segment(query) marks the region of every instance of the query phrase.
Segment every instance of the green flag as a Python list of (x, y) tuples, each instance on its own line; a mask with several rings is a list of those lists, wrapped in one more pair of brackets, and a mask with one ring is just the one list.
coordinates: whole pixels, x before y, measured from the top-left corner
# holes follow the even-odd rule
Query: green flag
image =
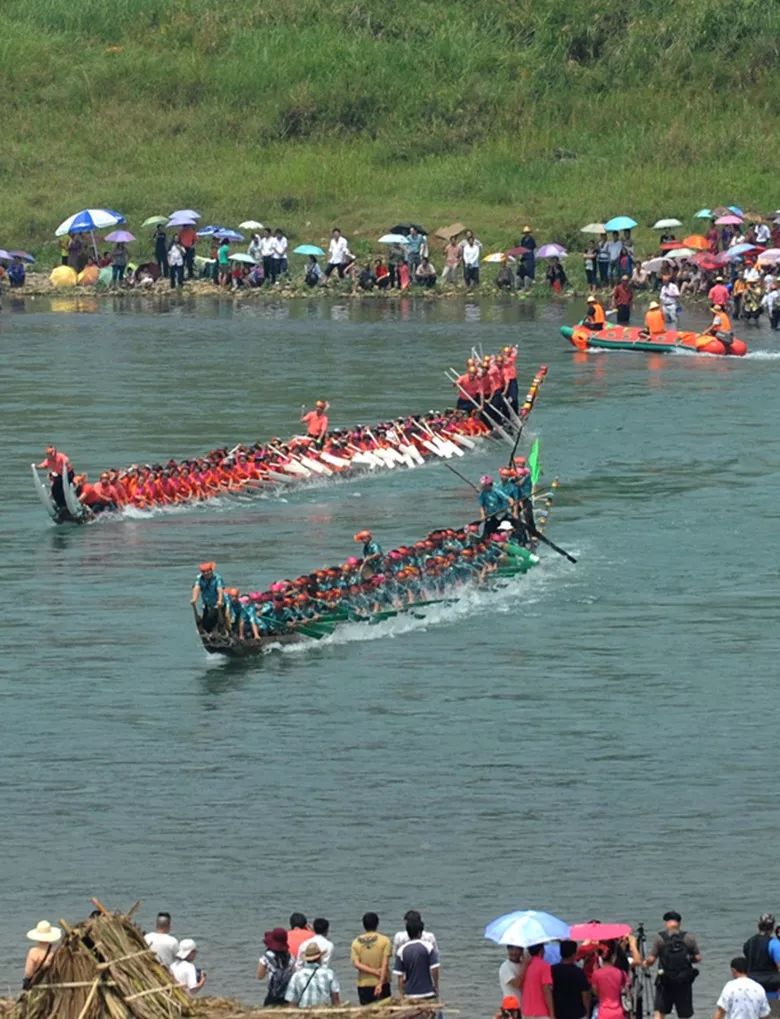
[(527, 461), (528, 467), (531, 473), (531, 478), (533, 486), (535, 487), (542, 473), (542, 467), (539, 454), (540, 446), (540, 440), (538, 437), (534, 439)]

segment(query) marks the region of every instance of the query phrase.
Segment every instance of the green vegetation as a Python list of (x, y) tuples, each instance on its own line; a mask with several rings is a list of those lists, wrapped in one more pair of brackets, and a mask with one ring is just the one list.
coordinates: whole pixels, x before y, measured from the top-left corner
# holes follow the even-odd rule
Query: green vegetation
[(181, 207), (199, 207), (208, 221), (232, 224), (249, 217), (285, 226), (292, 240), (319, 240), (337, 222), (351, 239), (368, 238), (409, 216), (433, 229), (457, 218), (473, 226), (488, 246), (514, 240), (525, 218), (534, 224), (538, 239), (581, 243), (578, 226), (625, 211), (644, 225), (665, 214), (686, 220), (701, 205), (735, 202), (763, 210), (778, 205), (775, 140), (780, 132), (780, 4), (758, 0), (691, 0), (679, 7), (662, 0), (416, 0), (412, 3), (347, 0), (272, 0), (268, 3), (178, 0), (3, 0), (0, 69), (3, 109), (1, 244), (40, 247), (65, 216), (87, 205), (119, 208), (136, 230), (145, 216)]

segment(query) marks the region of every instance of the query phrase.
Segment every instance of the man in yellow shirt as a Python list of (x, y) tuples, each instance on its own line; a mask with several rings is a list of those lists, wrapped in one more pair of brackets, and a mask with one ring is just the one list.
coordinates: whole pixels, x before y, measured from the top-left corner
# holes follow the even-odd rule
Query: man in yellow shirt
[(391, 943), (389, 938), (378, 932), (379, 918), (376, 913), (368, 912), (362, 918), (364, 933), (355, 938), (351, 947), (351, 960), (358, 973), (357, 982), (358, 997), (360, 1004), (367, 1005), (391, 996), (389, 973), (389, 967), (391, 952)]

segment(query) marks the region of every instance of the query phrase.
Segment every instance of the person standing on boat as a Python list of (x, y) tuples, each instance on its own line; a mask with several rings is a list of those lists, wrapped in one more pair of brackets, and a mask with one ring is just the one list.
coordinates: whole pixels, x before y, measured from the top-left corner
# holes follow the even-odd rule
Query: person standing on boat
[(587, 328), (593, 331), (599, 331), (603, 329), (606, 323), (606, 317), (604, 309), (602, 305), (595, 295), (589, 295), (587, 299), (587, 308), (585, 317), (582, 324)]
[(370, 576), (379, 572), (382, 567), (384, 560), (384, 555), (381, 545), (374, 540), (371, 530), (364, 529), (354, 534), (354, 540), (359, 543), (363, 543), (362, 555), (363, 561), (361, 569), (361, 574), (364, 578)]
[(315, 409), (307, 413), (303, 413), (300, 419), (301, 423), (307, 424), (307, 435), (314, 440), (315, 445), (321, 447), (324, 442), (327, 435), (329, 420), (326, 413), (330, 405), (326, 401), (318, 400), (315, 404)]
[(74, 475), (73, 469), (68, 457), (65, 453), (58, 451), (54, 445), (50, 445), (46, 447), (46, 458), (36, 466), (48, 469), (51, 486), (51, 495), (56, 505), (61, 508), (65, 508), (65, 503), (63, 489), (63, 476), (67, 475), (72, 482)]
[(224, 600), (224, 583), (220, 574), (216, 572), (216, 562), (204, 562), (199, 565), (199, 572), (194, 583), (191, 596), (191, 604), (196, 607), (199, 597), (203, 607), (203, 611), (200, 623), (201, 628), (208, 632), (216, 628), (218, 624)]
[(509, 509), (509, 501), (505, 494), (499, 489), (494, 487), (493, 478), (488, 475), (483, 475), (480, 479), (481, 490), (478, 497), (481, 516), (484, 525), (483, 532), (483, 537), (487, 537), (498, 529), (499, 523)]
[(616, 319), (618, 324), (627, 325), (630, 321), (631, 307), (633, 299), (633, 290), (630, 283), (630, 279), (628, 275), (623, 275), (620, 282), (615, 287), (612, 295), (613, 305), (617, 312)]

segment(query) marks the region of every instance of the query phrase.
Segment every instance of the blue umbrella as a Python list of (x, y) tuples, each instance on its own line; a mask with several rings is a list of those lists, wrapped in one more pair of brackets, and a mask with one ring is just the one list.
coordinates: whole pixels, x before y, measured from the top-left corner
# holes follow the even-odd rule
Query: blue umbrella
[(294, 249), (292, 253), (303, 255), (324, 256), (325, 254), (324, 250), (319, 246), (311, 244), (301, 244)]
[(695, 213), (693, 218), (707, 219), (712, 218), (712, 211), (708, 208), (702, 208), (696, 213)]
[(748, 243), (741, 243), (729, 248), (727, 251), (727, 256), (729, 260), (740, 258), (744, 254), (750, 251), (756, 250), (756, 246)]
[(553, 915), (542, 911), (530, 910), (520, 910), (503, 915), (494, 920), (485, 927), (485, 938), (501, 944), (525, 947), (568, 938), (570, 929), (568, 924)]
[(214, 225), (208, 225), (203, 227), (197, 231), (197, 236), (201, 237), (212, 236), (219, 233), (222, 228), (218, 226)]
[(604, 224), (606, 231), (612, 231), (629, 230), (637, 226), (637, 222), (627, 216), (624, 215), (615, 217)]
[(12, 250), (7, 253), (13, 258), (17, 258), (28, 263), (34, 263), (36, 260), (34, 256), (26, 251), (18, 250)]
[(101, 209), (84, 209), (62, 222), (55, 232), (55, 236), (63, 236), (70, 233), (86, 233), (112, 227), (125, 222), (125, 216), (113, 210)]
[(220, 238), (236, 241), (240, 241), (244, 239), (243, 235), (231, 229), (217, 225), (208, 225), (197, 231), (197, 236), (202, 237), (214, 236)]
[(733, 206), (728, 206), (729, 210), (741, 217), (744, 215), (743, 210), (739, 207), (731, 205)]

